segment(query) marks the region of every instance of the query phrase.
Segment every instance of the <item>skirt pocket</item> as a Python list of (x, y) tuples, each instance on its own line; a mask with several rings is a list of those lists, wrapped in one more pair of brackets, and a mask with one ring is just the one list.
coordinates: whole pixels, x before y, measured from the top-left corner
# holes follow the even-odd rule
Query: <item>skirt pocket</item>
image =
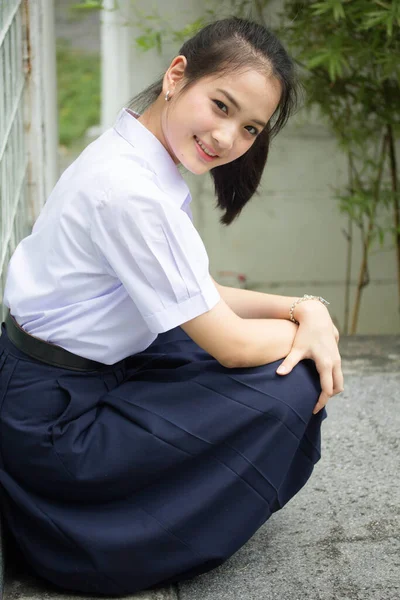
[[(86, 380), (81, 382), (72, 378), (63, 377), (58, 379), (58, 386), (65, 397), (66, 409), (52, 425), (51, 432), (51, 443), (55, 454), (70, 478), (68, 494), (70, 498), (86, 501), (107, 502), (127, 497), (165, 477), (180, 464), (191, 458), (193, 449), (185, 446), (186, 435), (172, 423), (106, 390), (101, 380)], [(132, 395), (138, 394), (134, 384), (131, 391)]]
[(0, 351), (1, 352), (0, 357), (0, 413), (1, 415), (4, 400), (10, 383), (11, 378), (15, 368), (17, 361), (13, 356), (7, 361), (8, 354), (6, 350)]
[(0, 351), (0, 373), (1, 371), (3, 366), (6, 358), (6, 354), (5, 351)]

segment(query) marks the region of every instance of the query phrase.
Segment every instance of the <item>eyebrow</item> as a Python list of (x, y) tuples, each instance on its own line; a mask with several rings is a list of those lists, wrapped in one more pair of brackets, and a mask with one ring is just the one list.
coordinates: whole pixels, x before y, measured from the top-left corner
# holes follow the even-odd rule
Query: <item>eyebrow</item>
[[(235, 107), (239, 112), (241, 109), (240, 105), (238, 103), (230, 93), (229, 93), (225, 90), (219, 88), (215, 91), (217, 91), (225, 95), (228, 99)], [(266, 127), (266, 123), (255, 119), (252, 119), (253, 122), (256, 123), (262, 127)]]

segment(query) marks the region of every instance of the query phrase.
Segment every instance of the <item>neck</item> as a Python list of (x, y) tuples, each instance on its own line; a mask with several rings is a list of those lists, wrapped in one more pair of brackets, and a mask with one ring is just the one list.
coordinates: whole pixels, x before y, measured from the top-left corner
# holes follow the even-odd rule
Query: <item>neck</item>
[(179, 164), (169, 147), (164, 134), (163, 123), (165, 125), (167, 118), (167, 109), (165, 100), (162, 93), (153, 104), (147, 109), (144, 112), (138, 119), (161, 143), (165, 148), (173, 159), (175, 164)]
[(144, 111), (144, 112), (138, 119), (144, 127), (145, 126), (164, 146), (164, 137), (162, 131), (162, 127), (161, 123), (162, 115), (161, 107), (159, 105), (159, 99), (157, 99), (151, 106)]

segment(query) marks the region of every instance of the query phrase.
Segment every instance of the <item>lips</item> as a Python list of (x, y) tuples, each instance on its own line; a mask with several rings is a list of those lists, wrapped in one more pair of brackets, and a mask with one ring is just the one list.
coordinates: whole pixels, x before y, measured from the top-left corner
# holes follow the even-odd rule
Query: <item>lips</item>
[[(194, 138), (197, 144), (208, 158), (217, 158), (218, 154), (214, 151), (215, 150), (206, 144), (195, 135)], [(203, 151), (206, 150), (206, 152)], [(212, 156), (209, 155), (211, 154)]]

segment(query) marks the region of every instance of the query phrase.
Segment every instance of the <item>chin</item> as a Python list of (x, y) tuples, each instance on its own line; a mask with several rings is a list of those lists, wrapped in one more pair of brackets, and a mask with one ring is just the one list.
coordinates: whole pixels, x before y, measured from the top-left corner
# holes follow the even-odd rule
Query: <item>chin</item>
[(209, 171), (211, 167), (210, 166), (206, 164), (202, 164), (198, 161), (184, 160), (180, 160), (180, 164), (183, 165), (181, 166), (191, 173), (195, 175), (200, 175), (205, 173)]
[(191, 164), (186, 165), (183, 162), (182, 165), (190, 172), (195, 175), (200, 175), (206, 173), (210, 171), (211, 167), (210, 167), (206, 165), (189, 165)]

